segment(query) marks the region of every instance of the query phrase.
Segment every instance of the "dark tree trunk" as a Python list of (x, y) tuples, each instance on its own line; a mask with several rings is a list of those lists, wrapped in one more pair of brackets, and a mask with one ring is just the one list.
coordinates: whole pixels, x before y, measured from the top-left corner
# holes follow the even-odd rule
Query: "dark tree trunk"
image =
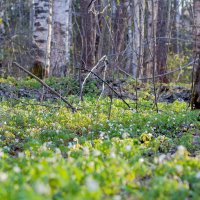
[(194, 59), (196, 59), (197, 60), (194, 66), (194, 85), (192, 99), (192, 108), (195, 109), (200, 109), (200, 0), (194, 0), (194, 36), (195, 40), (194, 47)]
[(119, 63), (121, 59), (119, 58), (122, 56), (120, 56), (125, 47), (126, 35), (125, 33), (127, 28), (128, 23), (127, 18), (127, 7), (126, 2), (125, 0), (121, 0), (117, 7), (114, 23), (113, 29), (114, 39), (114, 46), (115, 62), (115, 69), (116, 67), (116, 66), (120, 66), (120, 63)]
[[(157, 25), (157, 30), (156, 35), (157, 39), (156, 48), (156, 55), (157, 69), (157, 73), (159, 74), (163, 74), (167, 72), (166, 66), (167, 56), (167, 50), (168, 52), (167, 45), (167, 29), (168, 21), (167, 23), (168, 17), (168, 1), (158, 0), (158, 6)], [(161, 76), (159, 80), (160, 80), (160, 82), (166, 83), (169, 81), (167, 77), (168, 76)]]
[(81, 17), (81, 21), (82, 39), (82, 53), (81, 51), (82, 57), (81, 55), (82, 66), (88, 69), (91, 69), (93, 65), (94, 65), (96, 60), (95, 61), (96, 35), (96, 26), (95, 15), (90, 11), (88, 10), (91, 8), (90, 4), (91, 0), (82, 0), (80, 1)]

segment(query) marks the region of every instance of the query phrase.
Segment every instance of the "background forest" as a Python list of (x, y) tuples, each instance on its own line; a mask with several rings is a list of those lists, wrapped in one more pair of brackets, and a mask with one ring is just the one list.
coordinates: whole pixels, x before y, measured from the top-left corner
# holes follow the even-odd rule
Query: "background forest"
[(75, 1), (69, 0), (47, 1), (37, 0), (33, 1), (27, 0), (2, 0), (0, 8), (0, 40), (1, 50), (0, 54), (1, 66), (1, 75), (7, 75), (22, 76), (22, 73), (12, 65), (13, 60), (30, 70), (37, 71), (40, 64), (47, 69), (38, 73), (45, 73), (39, 76), (61, 76), (72, 75), (76, 77), (81, 75), (85, 69), (90, 70), (104, 55), (108, 61), (109, 65), (107, 70), (116, 74), (118, 73), (126, 77), (129, 76), (146, 81), (148, 76), (151, 79), (153, 72), (155, 76), (164, 74), (183, 66), (184, 71), (178, 71), (175, 75), (169, 76), (160, 76), (159, 80), (163, 82), (180, 81), (188, 82), (191, 81), (191, 72), (187, 67), (191, 65), (194, 37), (192, 36), (194, 18), (192, 1), (186, 0), (138, 0), (133, 1), (125, 0), (97, 0), (93, 1), (89, 0)]
[(0, 200), (137, 200), (198, 200), (200, 196), (200, 39), (200, 0), (0, 0)]

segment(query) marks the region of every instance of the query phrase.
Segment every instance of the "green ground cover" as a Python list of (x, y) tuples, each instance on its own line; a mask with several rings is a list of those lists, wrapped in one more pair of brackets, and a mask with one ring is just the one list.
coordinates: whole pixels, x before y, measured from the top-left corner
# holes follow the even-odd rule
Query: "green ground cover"
[[(43, 102), (43, 106), (34, 100), (21, 99), (21, 101), (11, 100), (0, 101), (0, 199), (17, 200), (63, 199), (76, 200), (111, 199), (115, 200), (130, 199), (199, 199), (200, 193), (200, 162), (199, 149), (200, 145), (199, 130), (200, 126), (198, 112), (189, 110), (187, 104), (176, 101), (172, 104), (159, 103), (159, 113), (152, 111), (150, 102), (140, 100), (139, 112), (128, 110), (121, 100), (114, 99), (111, 112), (109, 118), (110, 98), (104, 98), (97, 103), (95, 99), (87, 97), (79, 106), (80, 110), (74, 114), (60, 102)], [(128, 103), (134, 108), (135, 102), (129, 100)], [(76, 102), (75, 97), (70, 100)]]

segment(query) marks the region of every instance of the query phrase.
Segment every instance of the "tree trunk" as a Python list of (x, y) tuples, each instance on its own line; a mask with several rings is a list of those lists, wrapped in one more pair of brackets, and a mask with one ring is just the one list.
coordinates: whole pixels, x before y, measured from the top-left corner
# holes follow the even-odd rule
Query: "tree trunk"
[(96, 39), (96, 23), (94, 14), (90, 11), (88, 9), (89, 3), (90, 5), (91, 0), (80, 0), (81, 19), (81, 28), (83, 41), (82, 48), (81, 56), (82, 66), (88, 69), (90, 69), (94, 66), (96, 59), (95, 55)]
[(146, 77), (150, 77), (152, 76), (153, 66), (154, 68), (153, 64), (154, 50), (154, 38), (156, 27), (156, 22), (155, 24), (156, 19), (155, 18), (157, 11), (157, 7), (156, 0), (147, 0), (146, 7), (146, 20), (145, 24), (146, 28), (145, 33), (145, 41), (144, 56), (144, 60), (143, 64), (144, 70), (143, 76)]
[[(167, 31), (168, 25), (168, 3), (167, 1), (159, 0), (158, 1), (158, 9), (157, 24), (157, 28), (156, 35), (157, 41), (156, 46), (157, 44), (156, 53), (157, 71), (158, 75), (163, 74), (167, 72), (166, 64), (167, 58), (167, 35), (168, 29)], [(167, 83), (168, 81), (168, 80), (167, 76), (162, 76), (159, 78), (160, 82)]]
[(134, 25), (133, 34), (133, 38), (132, 59), (132, 64), (133, 76), (136, 77), (137, 77), (137, 73), (139, 62), (139, 57), (140, 49), (139, 51), (140, 45), (140, 8), (139, 4), (140, 0), (134, 0), (133, 5), (133, 27)]
[(194, 84), (192, 100), (192, 108), (196, 109), (200, 109), (200, 0), (194, 0), (194, 36), (195, 40), (194, 47), (194, 59), (196, 59), (197, 60), (194, 66)]
[(49, 76), (50, 62), (51, 43), (52, 31), (52, 0), (34, 0), (33, 3), (34, 12), (33, 21), (34, 19), (33, 28), (33, 44), (35, 56), (34, 64), (33, 68), (40, 65), (40, 68), (47, 68), (44, 71), (45, 74), (42, 76)]
[(120, 3), (117, 3), (117, 7), (115, 19), (113, 28), (114, 38), (114, 47), (115, 61), (115, 65), (114, 67), (116, 70), (117, 66), (120, 66), (120, 59), (122, 52), (123, 51), (125, 47), (125, 43), (126, 39), (125, 38), (125, 34), (127, 26), (127, 9), (126, 0), (121, 0)]
[(65, 76), (66, 74), (67, 68), (67, 64), (69, 64), (69, 60), (70, 54), (69, 49), (70, 51), (69, 35), (70, 35), (69, 31), (69, 27), (71, 11), (71, 0), (57, 0), (53, 2), (53, 23), (52, 27), (53, 31), (52, 33), (51, 58), (51, 69), (50, 71), (51, 75), (59, 77), (60, 76)]

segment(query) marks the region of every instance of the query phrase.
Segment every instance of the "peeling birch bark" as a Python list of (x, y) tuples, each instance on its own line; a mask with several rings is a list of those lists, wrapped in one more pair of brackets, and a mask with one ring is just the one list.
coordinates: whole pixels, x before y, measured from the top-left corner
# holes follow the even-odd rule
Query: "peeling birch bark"
[(34, 53), (35, 58), (34, 62), (41, 63), (42, 66), (46, 68), (45, 72), (46, 72), (45, 76), (49, 76), (50, 62), (51, 40), (52, 28), (52, 0), (33, 0), (34, 15), (33, 16), (34, 23), (33, 24), (33, 43)]
[(70, 56), (70, 27), (71, 9), (71, 5), (72, 1), (70, 0), (57, 0), (53, 2), (53, 31), (52, 36), (51, 57), (51, 64), (52, 68), (50, 72), (54, 76), (65, 76), (67, 71), (67, 64), (69, 64)]

